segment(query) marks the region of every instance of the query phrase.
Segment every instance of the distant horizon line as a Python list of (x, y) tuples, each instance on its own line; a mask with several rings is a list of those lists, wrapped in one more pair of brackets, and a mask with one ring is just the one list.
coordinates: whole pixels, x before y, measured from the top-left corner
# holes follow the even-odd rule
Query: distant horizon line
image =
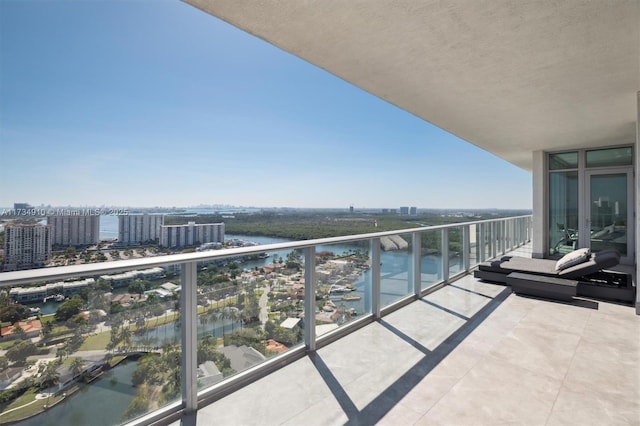
[[(447, 210), (470, 211), (511, 211), (518, 210), (531, 211), (533, 207), (512, 207), (508, 208), (494, 207), (420, 207), (412, 205), (404, 205), (396, 207), (358, 207), (354, 206), (340, 207), (304, 207), (282, 206), (248, 206), (223, 204), (180, 206), (143, 206), (121, 205), (91, 205), (87, 204), (75, 205), (71, 204), (61, 205), (46, 204), (32, 205), (25, 203), (13, 203), (16, 204), (26, 204), (28, 209), (79, 209), (108, 208), (123, 208), (139, 210), (151, 210), (155, 209), (168, 210), (201, 209), (215, 209), (219, 210), (230, 209), (277, 210), (344, 210), (349, 211), (352, 207), (354, 211), (373, 210), (398, 210), (402, 208), (415, 208), (418, 210)], [(0, 209), (13, 210), (14, 206), (0, 207)]]

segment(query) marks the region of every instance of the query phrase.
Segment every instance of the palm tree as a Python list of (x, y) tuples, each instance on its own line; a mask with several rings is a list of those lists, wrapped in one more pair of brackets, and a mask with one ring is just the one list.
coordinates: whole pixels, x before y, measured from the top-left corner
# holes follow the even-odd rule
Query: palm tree
[(229, 312), (228, 317), (231, 321), (232, 329), (232, 333), (234, 332), (235, 324), (239, 317), (239, 312), (234, 309), (231, 309)]
[(205, 313), (199, 316), (200, 323), (203, 329), (203, 331), (205, 334), (206, 336), (206, 326), (209, 321), (209, 318), (207, 314)]
[(223, 338), (226, 333), (225, 332), (225, 320), (229, 318), (227, 308), (223, 308), (220, 313), (219, 317), (222, 321), (223, 327), (223, 334), (222, 332)]
[(26, 339), (26, 333), (22, 327), (21, 326), (17, 326), (16, 328), (15, 326), (13, 333), (16, 337), (17, 339), (22, 340)]
[(120, 340), (124, 343), (126, 347), (130, 346), (132, 333), (128, 327), (124, 327), (121, 329), (120, 336)]
[(213, 322), (213, 330), (215, 330), (219, 317), (219, 313), (218, 309), (214, 309), (214, 310), (209, 311), (208, 316), (209, 314), (209, 320)]
[(83, 360), (79, 357), (74, 357), (70, 365), (70, 368), (72, 373), (74, 377), (79, 375), (82, 372), (84, 364)]
[(203, 337), (202, 342), (203, 345), (207, 346), (212, 345), (213, 341), (213, 337), (209, 334), (205, 334)]
[(50, 386), (54, 385), (59, 379), (59, 373), (57, 370), (55, 361), (47, 363), (46, 368), (45, 368), (41, 378), (41, 383), (40, 385), (41, 389)]

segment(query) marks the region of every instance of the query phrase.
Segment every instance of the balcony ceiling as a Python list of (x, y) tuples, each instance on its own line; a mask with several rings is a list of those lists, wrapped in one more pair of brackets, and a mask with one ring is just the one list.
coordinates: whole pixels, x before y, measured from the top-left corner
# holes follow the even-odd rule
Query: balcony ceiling
[(288, 0), (185, 0), (191, 4), (319, 67), (441, 128), (526, 170), (532, 170), (532, 151), (634, 143), (636, 139), (637, 101), (636, 94), (640, 89), (640, 0), (565, 1), (437, 0), (324, 0), (310, 1)]

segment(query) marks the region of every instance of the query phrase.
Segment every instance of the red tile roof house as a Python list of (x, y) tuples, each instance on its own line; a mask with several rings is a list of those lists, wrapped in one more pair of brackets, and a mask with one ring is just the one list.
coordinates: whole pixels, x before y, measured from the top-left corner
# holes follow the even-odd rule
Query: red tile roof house
[(4, 339), (8, 340), (11, 339), (16, 338), (15, 331), (18, 327), (22, 329), (25, 333), (27, 338), (31, 338), (38, 337), (42, 329), (42, 325), (40, 320), (35, 319), (30, 321), (24, 322), (17, 322), (10, 326), (0, 328), (0, 336)]

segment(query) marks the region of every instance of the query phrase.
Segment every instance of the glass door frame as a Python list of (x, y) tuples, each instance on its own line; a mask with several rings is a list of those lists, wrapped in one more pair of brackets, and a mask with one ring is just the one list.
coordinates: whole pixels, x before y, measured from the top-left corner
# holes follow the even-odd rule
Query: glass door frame
[(626, 175), (627, 179), (627, 250), (625, 255), (621, 258), (621, 264), (633, 264), (635, 260), (635, 222), (633, 213), (635, 205), (635, 196), (634, 175), (632, 166), (626, 167), (613, 167), (588, 169), (584, 171), (583, 200), (582, 206), (583, 214), (578, 215), (581, 221), (579, 236), (579, 243), (580, 247), (591, 247), (591, 224), (592, 220), (591, 213), (591, 177), (602, 175)]

